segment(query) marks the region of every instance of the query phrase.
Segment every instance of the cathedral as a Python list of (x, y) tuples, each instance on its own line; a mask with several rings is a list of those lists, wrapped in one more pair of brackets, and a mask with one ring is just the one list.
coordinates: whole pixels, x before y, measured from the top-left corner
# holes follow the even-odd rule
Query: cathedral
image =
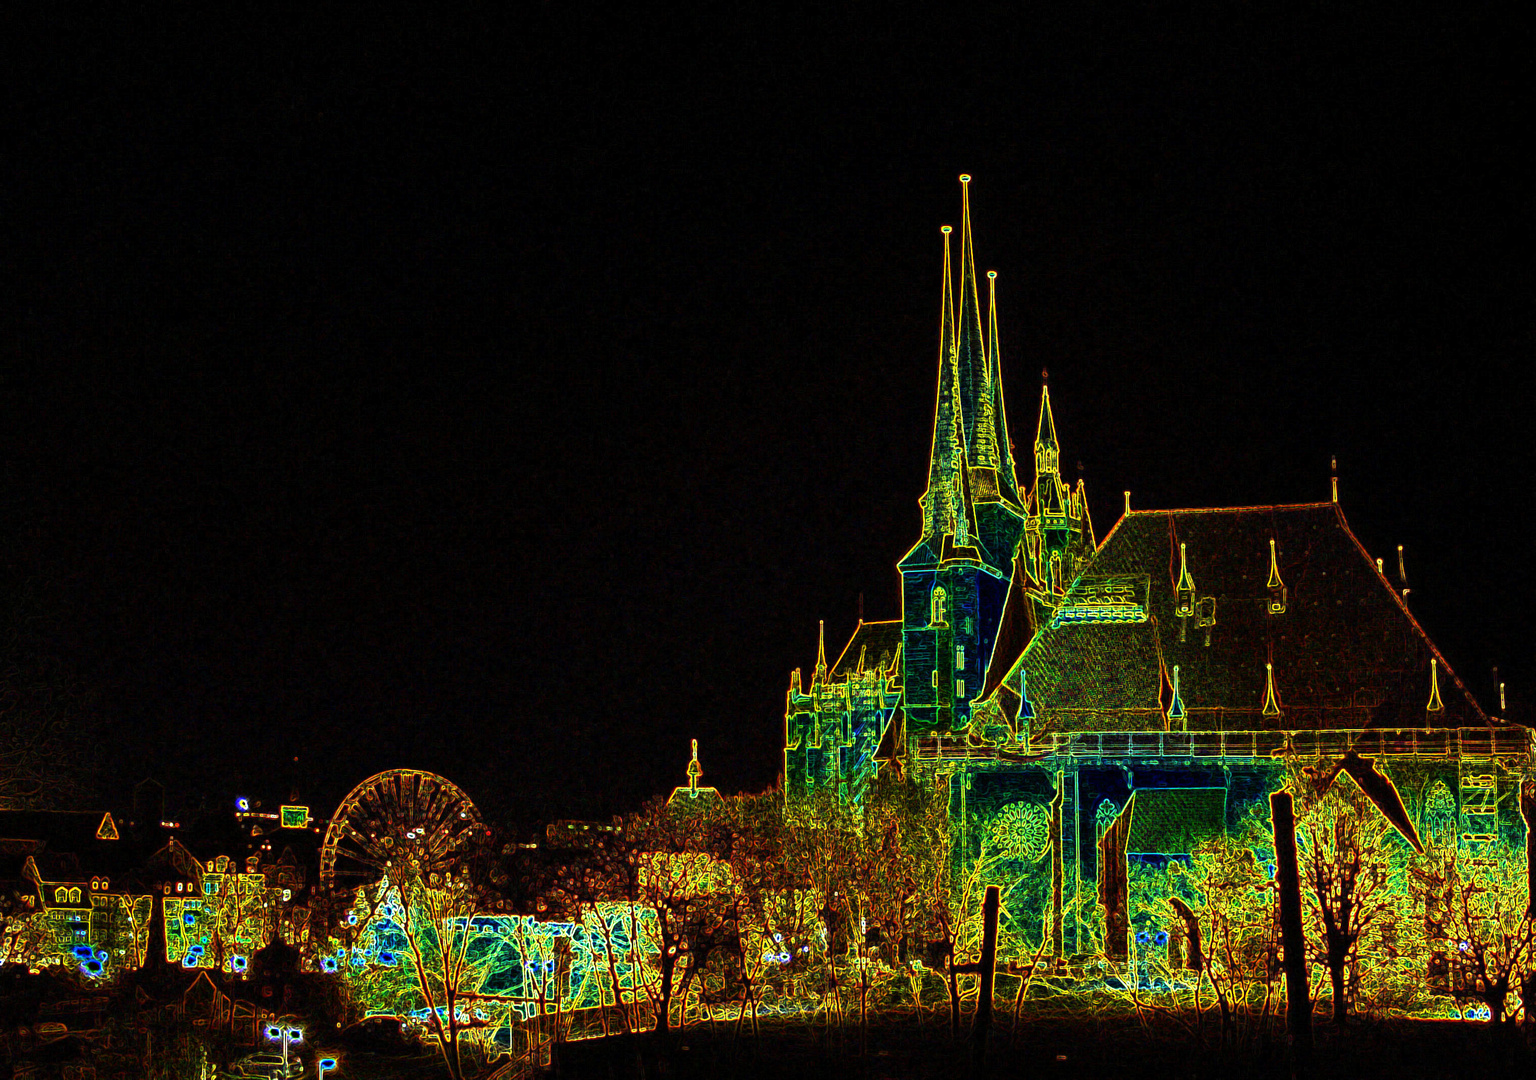
[(786, 697), (784, 787), (789, 804), (824, 789), (856, 806), (879, 769), (891, 769), (947, 791), (956, 859), (975, 861), (1000, 830), (1024, 823), (1030, 840), (1016, 849), (1004, 904), (1019, 930), (1038, 936), (1048, 918), (1058, 955), (1095, 949), (1121, 956), (1132, 927), (1124, 894), (1127, 863), (1164, 864), (1266, 805), (1289, 765), (1364, 757), (1379, 764), (1401, 801), (1405, 844), (1432, 825), (1452, 828), (1463, 848), (1526, 849), (1519, 790), (1533, 762), (1531, 732), (1485, 713), (1404, 603), (1401, 569), (1372, 556), (1350, 530), (1334, 485), (1330, 500), (1304, 504), (1184, 509), (1133, 509), (1127, 492), (1123, 513), (1102, 538), (1096, 535), (1082, 484), (1063, 482), (1050, 388), (1042, 387), (1023, 484), (1009, 438), (994, 273), (987, 274), (985, 310), (975, 262), (967, 176), (963, 176), (958, 252), (946, 225), (934, 428), (917, 542), (900, 559), (901, 619), (862, 623), (830, 664), (823, 635), (809, 681), (796, 669)]

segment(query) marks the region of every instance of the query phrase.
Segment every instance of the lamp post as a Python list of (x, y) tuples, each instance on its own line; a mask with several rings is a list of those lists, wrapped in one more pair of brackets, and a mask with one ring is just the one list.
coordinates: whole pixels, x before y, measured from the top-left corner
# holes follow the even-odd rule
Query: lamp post
[(297, 1043), (302, 1041), (303, 1028), (281, 1023), (267, 1025), (265, 1032), (269, 1040), (276, 1042), (281, 1041), (283, 1053), (283, 1067), (285, 1077), (289, 1072), (289, 1048), (291, 1043)]

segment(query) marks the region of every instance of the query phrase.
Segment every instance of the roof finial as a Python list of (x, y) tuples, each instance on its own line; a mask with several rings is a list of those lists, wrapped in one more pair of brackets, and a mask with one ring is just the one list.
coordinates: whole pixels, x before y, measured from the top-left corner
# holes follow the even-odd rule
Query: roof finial
[(689, 797), (697, 797), (698, 789), (698, 781), (702, 774), (702, 769), (698, 756), (698, 741), (695, 737), (691, 742), (691, 750), (692, 756), (687, 768), (687, 773), (689, 780)]
[(1339, 503), (1337, 465), (1337, 460), (1336, 455), (1331, 457), (1331, 468), (1332, 502), (1336, 504)]
[(1400, 585), (1406, 586), (1406, 575), (1404, 559), (1404, 545), (1397, 545), (1398, 567)]
[(1262, 716), (1279, 716), (1281, 712), (1276, 694), (1273, 675), (1273, 666), (1272, 662), (1266, 662), (1266, 694), (1262, 712)]
[(1128, 516), (1131, 511), (1131, 490), (1124, 490), (1124, 513)]
[(961, 176), (962, 200), (961, 249), (959, 253), (959, 294), (956, 298), (955, 347), (957, 376), (957, 414), (961, 416), (964, 444), (974, 466), (995, 468), (995, 452), (984, 452), (981, 442), (982, 428), (992, 426), (996, 419), (987, 416), (990, 399), (987, 374), (987, 351), (980, 309), (974, 254), (974, 233), (970, 213), (968, 188), (971, 177), (966, 173)]
[(1443, 710), (1443, 706), (1438, 685), (1438, 659), (1431, 657), (1431, 692), (1426, 708), (1426, 712), (1439, 712)]
[(1502, 680), (1499, 684), (1499, 695), (1500, 709), (1501, 713), (1507, 710), (1505, 695), (1505, 684)]
[(1269, 541), (1270, 555), (1270, 573), (1266, 588), (1272, 589), (1282, 587), (1283, 583), (1278, 570), (1276, 550), (1276, 540), (1272, 537)]
[(824, 636), (825, 620), (819, 620), (819, 621), (817, 672), (817, 681), (820, 682), (826, 671), (826, 662)]
[(1168, 714), (1170, 719), (1182, 719), (1186, 716), (1185, 708), (1180, 695), (1180, 670), (1179, 665), (1173, 665), (1173, 672), (1172, 683), (1173, 695)]

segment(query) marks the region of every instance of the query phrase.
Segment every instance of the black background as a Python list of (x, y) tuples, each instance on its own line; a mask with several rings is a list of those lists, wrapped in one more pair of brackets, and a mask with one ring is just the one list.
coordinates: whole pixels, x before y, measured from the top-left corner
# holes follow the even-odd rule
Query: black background
[(324, 811), (372, 770), (409, 765), (446, 773), (492, 813), (612, 813), (682, 781), (689, 737), (700, 738), (706, 781), (731, 791), (774, 782), (788, 670), (814, 662), (817, 618), (837, 649), (857, 619), (899, 615), (895, 561), (916, 538), (936, 375), (941, 223), (958, 223), (958, 172), (971, 172), (978, 263), (997, 269), (1010, 429), (1027, 462), (1042, 368), (1049, 368), (1067, 479), (1084, 475), (1100, 536), (1115, 522), (1127, 487), (1141, 508), (1323, 500), (1334, 453), (1348, 519), (1374, 555), (1405, 545), (1414, 610), (1486, 707), (1496, 706), (1491, 665), (1511, 684), (1510, 716), (1529, 720), (1536, 674), (1532, 637), (1531, 254), (1527, 26), (1503, 10), (1476, 5), (1270, 14), (1239, 6), (1138, 5), (1125, 12), (978, 5), (940, 21), (905, 21), (876, 4), (798, 16), (510, 5), (445, 21), (360, 10), (332, 23), (266, 6), (215, 22), (192, 6), (107, 24), (38, 20), (13, 37), (5, 206), (4, 558), (43, 594), (52, 648), (100, 700), (108, 797), (155, 773), (183, 808), (202, 798), (302, 796)]

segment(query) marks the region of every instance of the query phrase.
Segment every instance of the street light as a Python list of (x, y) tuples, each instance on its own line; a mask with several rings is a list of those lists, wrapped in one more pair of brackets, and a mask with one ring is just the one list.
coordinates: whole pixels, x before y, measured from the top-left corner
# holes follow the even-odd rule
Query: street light
[(289, 1047), (291, 1043), (301, 1042), (303, 1033), (302, 1028), (279, 1023), (266, 1025), (265, 1032), (267, 1038), (272, 1041), (281, 1041), (283, 1050), (283, 1066), (285, 1078), (289, 1072)]

